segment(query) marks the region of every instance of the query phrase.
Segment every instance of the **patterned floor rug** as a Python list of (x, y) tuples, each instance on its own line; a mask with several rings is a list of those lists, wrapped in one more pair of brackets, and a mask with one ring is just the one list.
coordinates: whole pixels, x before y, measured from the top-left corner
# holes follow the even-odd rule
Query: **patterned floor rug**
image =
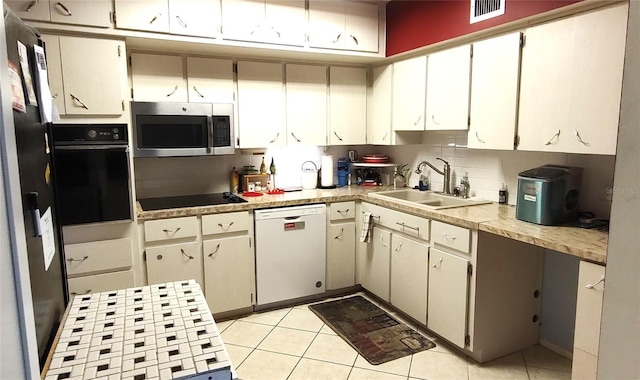
[(348, 298), (311, 305), (308, 307), (341, 337), (355, 349), (370, 363), (374, 365), (381, 364), (408, 355), (435, 347), (434, 343), (406, 325), (398, 321), (384, 311), (361, 296), (355, 296)]

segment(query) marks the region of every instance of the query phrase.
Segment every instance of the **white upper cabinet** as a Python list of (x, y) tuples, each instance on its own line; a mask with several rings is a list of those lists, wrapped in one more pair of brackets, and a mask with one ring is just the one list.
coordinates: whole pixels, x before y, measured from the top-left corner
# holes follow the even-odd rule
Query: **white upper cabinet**
[(390, 145), (392, 142), (391, 117), (392, 65), (378, 67), (373, 69), (373, 81), (372, 86), (369, 90), (369, 95), (367, 99), (367, 144), (382, 145)]
[(230, 60), (193, 57), (187, 57), (187, 74), (188, 96), (189, 102), (222, 103), (235, 103), (235, 98), (234, 83), (233, 62)]
[(46, 46), (47, 59), (49, 66), (51, 93), (60, 115), (99, 115), (118, 116), (123, 113), (124, 102), (122, 90), (123, 77), (121, 74), (126, 64), (124, 41), (92, 39), (88, 38), (64, 36), (43, 36)]
[(138, 0), (134, 1), (128, 0), (115, 0), (116, 22), (116, 27), (126, 29), (140, 30), (154, 32), (169, 32), (169, 6), (167, 0)]
[(420, 56), (413, 58), (393, 63), (392, 116), (393, 114), (392, 125), (394, 131), (423, 131), (425, 128), (425, 94), (426, 88), (427, 56)]
[(308, 40), (311, 47), (371, 52), (379, 52), (378, 39), (378, 3), (364, 3), (345, 1), (333, 1), (309, 0), (309, 33)]
[(133, 89), (133, 101), (163, 101), (184, 102), (188, 101), (186, 82), (183, 76), (183, 60), (181, 56), (158, 55), (152, 54), (131, 53), (131, 73)]
[(330, 123), (329, 128), (329, 145), (353, 145), (364, 144), (366, 141), (367, 91), (366, 80), (366, 68), (330, 67), (329, 104)]
[(286, 140), (288, 145), (302, 144), (309, 145), (326, 145), (327, 141), (327, 67), (321, 66), (286, 64), (286, 71), (287, 136)]
[(468, 147), (482, 149), (496, 149), (513, 150), (517, 118), (517, 107), (520, 60), (520, 33), (512, 33), (474, 43), (473, 48), (470, 111), (470, 124), (468, 138)]
[(215, 38), (220, 30), (220, 6), (218, 1), (210, 0), (169, 0), (169, 31), (173, 34)]
[(107, 27), (111, 26), (111, 19), (112, 5), (110, 0), (74, 0), (52, 1), (42, 1), (24, 0), (22, 1), (6, 1), (7, 5), (21, 18), (27, 20), (49, 21), (57, 23), (94, 26), (101, 27)]
[(523, 49), (518, 128), (520, 143), (517, 149), (589, 154), (616, 154), (616, 149), (628, 9), (628, 4), (624, 3), (613, 7), (587, 13), (527, 29), (525, 45)]
[(238, 73), (238, 112), (240, 148), (262, 148), (276, 146), (283, 146), (286, 142), (285, 117), (285, 101), (283, 87), (283, 65), (278, 63), (273, 63), (238, 61), (237, 65)]
[(224, 39), (303, 46), (305, 42), (305, 0), (222, 0), (222, 35)]
[(430, 54), (428, 58), (426, 104), (426, 130), (467, 130), (468, 126), (469, 96), (471, 49), (470, 44)]

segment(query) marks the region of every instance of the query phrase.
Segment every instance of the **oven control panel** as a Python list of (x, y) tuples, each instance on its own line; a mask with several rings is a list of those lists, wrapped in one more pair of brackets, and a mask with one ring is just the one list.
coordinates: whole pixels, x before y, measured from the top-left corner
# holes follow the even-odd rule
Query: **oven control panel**
[(128, 139), (127, 128), (127, 124), (52, 124), (52, 132), (54, 143), (59, 145), (72, 144), (127, 144)]

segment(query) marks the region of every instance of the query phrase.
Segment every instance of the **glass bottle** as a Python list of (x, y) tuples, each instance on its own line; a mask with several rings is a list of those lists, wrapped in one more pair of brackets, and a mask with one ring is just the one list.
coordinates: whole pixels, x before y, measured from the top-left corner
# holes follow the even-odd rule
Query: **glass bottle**
[(260, 167), (260, 174), (266, 174), (266, 166), (264, 157), (263, 155)]
[(273, 157), (272, 157), (270, 165), (270, 174), (275, 175), (276, 173), (276, 169)]

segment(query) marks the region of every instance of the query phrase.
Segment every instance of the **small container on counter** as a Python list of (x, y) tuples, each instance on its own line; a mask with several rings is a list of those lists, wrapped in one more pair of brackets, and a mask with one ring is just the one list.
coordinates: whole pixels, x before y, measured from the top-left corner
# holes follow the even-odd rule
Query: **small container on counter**
[(499, 199), (499, 204), (506, 204), (507, 202), (508, 196), (508, 192), (504, 183), (502, 183), (502, 187), (499, 190), (499, 194), (498, 201)]
[(254, 189), (256, 191), (261, 191), (263, 190), (262, 183), (260, 181), (256, 181), (258, 182), (255, 182)]
[(247, 191), (252, 192), (256, 191), (255, 190), (255, 183), (253, 182), (249, 182), (248, 185)]

